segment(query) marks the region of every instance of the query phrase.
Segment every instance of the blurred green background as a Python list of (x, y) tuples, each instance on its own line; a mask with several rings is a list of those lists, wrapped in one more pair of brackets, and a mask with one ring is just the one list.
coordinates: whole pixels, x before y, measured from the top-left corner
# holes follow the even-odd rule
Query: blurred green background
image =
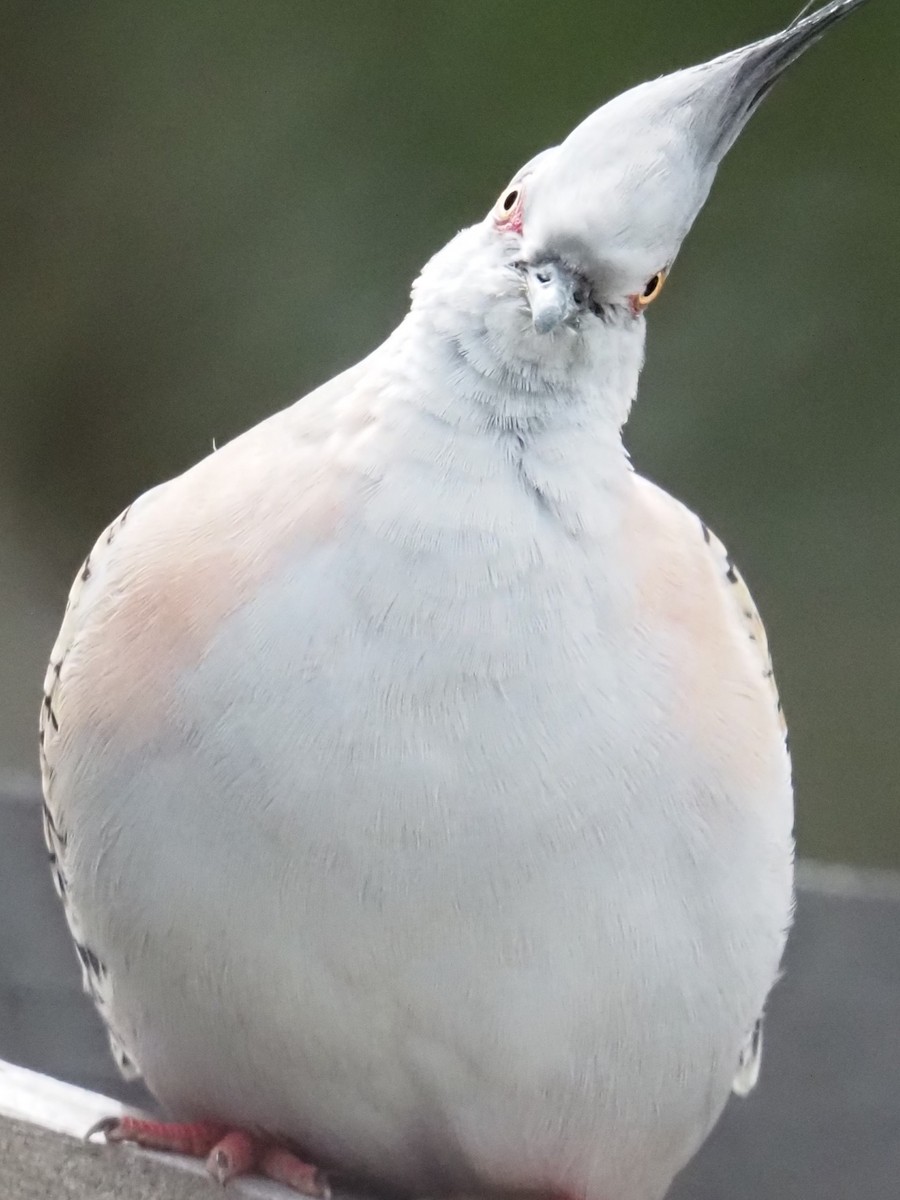
[[(193, 0), (178, 4), (103, 0), (0, 3), (0, 113), (4, 184), (0, 192), (0, 393), (0, 770), (35, 772), (39, 686), (70, 579), (96, 534), (134, 496), (364, 354), (398, 322), (419, 266), (461, 226), (481, 217), (516, 167), (616, 90), (783, 26), (800, 0), (436, 0), (321, 3), (310, 0)], [(898, 264), (900, 172), (900, 5), (877, 0), (827, 37), (773, 94), (733, 153), (650, 321), (649, 359), (628, 439), (637, 466), (699, 511), (726, 541), (747, 576), (767, 621), (792, 732), (802, 854), (877, 864), (899, 864), (900, 561)]]

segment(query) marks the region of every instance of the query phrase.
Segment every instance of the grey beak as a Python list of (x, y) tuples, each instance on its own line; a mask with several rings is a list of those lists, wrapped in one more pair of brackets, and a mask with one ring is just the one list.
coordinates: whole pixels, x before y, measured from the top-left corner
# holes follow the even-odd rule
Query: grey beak
[(731, 146), (750, 117), (784, 71), (822, 37), (830, 27), (848, 16), (867, 0), (832, 0), (821, 8), (798, 19), (781, 32), (735, 52), (738, 65), (733, 80), (733, 89), (721, 115), (721, 122), (713, 148), (712, 159), (718, 162)]
[(553, 331), (566, 322), (579, 310), (579, 282), (573, 272), (557, 261), (550, 260), (525, 267), (526, 290), (535, 330), (542, 334)]

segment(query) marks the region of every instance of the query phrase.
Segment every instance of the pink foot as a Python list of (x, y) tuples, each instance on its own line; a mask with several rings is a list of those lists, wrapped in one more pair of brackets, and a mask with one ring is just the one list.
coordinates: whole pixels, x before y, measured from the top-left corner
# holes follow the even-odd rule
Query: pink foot
[(329, 1200), (331, 1193), (327, 1179), (320, 1171), (281, 1146), (241, 1130), (229, 1130), (227, 1126), (212, 1122), (169, 1123), (128, 1117), (109, 1117), (97, 1122), (85, 1135), (87, 1141), (101, 1132), (108, 1143), (131, 1142), (146, 1148), (206, 1159), (207, 1170), (214, 1180), (223, 1185), (233, 1178), (254, 1173), (280, 1183), (303, 1195)]

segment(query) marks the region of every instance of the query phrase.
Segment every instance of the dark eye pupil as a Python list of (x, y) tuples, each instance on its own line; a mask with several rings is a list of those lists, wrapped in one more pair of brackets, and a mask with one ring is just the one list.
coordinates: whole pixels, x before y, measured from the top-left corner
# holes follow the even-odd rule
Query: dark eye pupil
[(512, 209), (518, 197), (518, 191), (514, 189), (508, 193), (504, 199), (502, 207), (504, 211), (508, 212)]
[(647, 285), (643, 293), (644, 298), (650, 298), (657, 289), (659, 282), (659, 274), (653, 276)]

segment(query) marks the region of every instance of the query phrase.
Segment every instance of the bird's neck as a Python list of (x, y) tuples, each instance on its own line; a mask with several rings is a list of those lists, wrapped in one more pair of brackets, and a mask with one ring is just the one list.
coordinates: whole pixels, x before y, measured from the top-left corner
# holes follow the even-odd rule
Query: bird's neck
[(595, 369), (542, 370), (540, 364), (517, 368), (489, 357), (483, 340), (457, 331), (451, 337), (413, 312), (381, 349), (382, 396), (396, 411), (403, 430), (404, 456), (420, 460), (448, 482), (453, 477), (470, 504), (488, 503), (496, 484), (513, 474), (531, 500), (544, 505), (572, 531), (594, 531), (599, 537), (614, 515), (618, 500), (629, 486), (630, 468), (620, 430), (636, 386), (641, 357), (618, 356), (609, 362), (606, 374)]

